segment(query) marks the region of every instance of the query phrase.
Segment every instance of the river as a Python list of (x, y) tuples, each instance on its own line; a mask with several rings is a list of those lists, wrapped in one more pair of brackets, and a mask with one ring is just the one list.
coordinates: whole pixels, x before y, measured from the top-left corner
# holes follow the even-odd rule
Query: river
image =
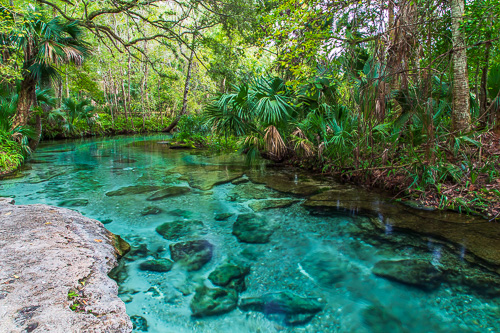
[(500, 332), (500, 229), (497, 223), (457, 214), (416, 210), (394, 203), (386, 197), (291, 168), (274, 167), (263, 161), (248, 168), (243, 157), (236, 154), (217, 155), (195, 150), (175, 150), (160, 142), (165, 138), (159, 135), (44, 142), (23, 169), (0, 181), (0, 196), (15, 197), (16, 204), (46, 204), (67, 207), (104, 223), (107, 229), (119, 235), (132, 245), (132, 251), (121, 260), (121, 265), (110, 274), (119, 283), (119, 295), (123, 300), (138, 332)]

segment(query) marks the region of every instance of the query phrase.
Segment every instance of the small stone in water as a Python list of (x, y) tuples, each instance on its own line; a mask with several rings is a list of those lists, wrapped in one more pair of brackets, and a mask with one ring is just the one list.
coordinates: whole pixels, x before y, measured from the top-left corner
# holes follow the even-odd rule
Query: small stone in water
[(209, 242), (205, 240), (196, 240), (194, 241), (190, 241), (179, 243), (169, 245), (171, 257), (174, 261), (179, 262), (189, 271), (194, 271), (198, 270), (211, 260), (213, 251), (213, 245)]
[(192, 316), (199, 317), (223, 314), (233, 310), (237, 307), (238, 297), (235, 290), (220, 288), (214, 288), (212, 289), (204, 286), (197, 289), (196, 293), (191, 302), (190, 307), (192, 312)]
[(143, 262), (139, 265), (139, 269), (143, 271), (163, 272), (167, 272), (171, 270), (173, 263), (171, 260), (165, 259), (153, 259), (155, 260), (150, 260)]
[(150, 215), (155, 215), (159, 214), (163, 211), (161, 208), (154, 206), (148, 206), (141, 211), (141, 215), (143, 216)]
[(134, 315), (130, 317), (131, 320), (133, 325), (133, 329), (138, 331), (142, 331), (144, 332), (148, 331), (148, 327), (147, 320), (143, 317), (136, 315)]

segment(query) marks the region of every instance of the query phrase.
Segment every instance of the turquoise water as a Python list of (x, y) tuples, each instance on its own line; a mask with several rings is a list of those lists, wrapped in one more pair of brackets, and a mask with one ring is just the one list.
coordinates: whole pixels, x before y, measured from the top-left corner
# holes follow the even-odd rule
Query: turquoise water
[[(194, 151), (172, 150), (157, 142), (163, 137), (125, 137), (49, 143), (43, 144), (19, 176), (0, 181), (0, 196), (14, 196), (17, 204), (47, 204), (68, 207), (103, 222), (110, 231), (120, 235), (131, 244), (133, 249), (121, 262), (121, 266), (112, 274), (119, 284), (121, 297), (126, 303), (128, 313), (136, 323), (136, 331), (163, 332), (500, 332), (500, 287), (496, 288), (497, 276), (464, 260), (464, 249), (458, 250), (444, 241), (418, 235), (393, 232), (389, 229), (382, 231), (374, 227), (373, 217), (357, 215), (347, 210), (318, 210), (302, 206), (307, 197), (294, 190), (278, 192), (266, 186), (266, 175), (274, 177), (285, 174), (291, 177), (290, 189), (306, 184), (311, 188), (325, 189), (332, 185), (341, 191), (343, 187), (328, 180), (319, 180), (291, 169), (266, 168), (263, 163), (249, 170), (240, 156), (216, 156)], [(216, 287), (207, 277), (228, 259), (250, 269), (245, 278), (246, 290), (237, 292), (240, 303), (246, 299), (272, 293), (289, 292), (319, 306), (321, 311), (304, 316), (305, 310), (287, 309), (268, 301), (263, 309), (244, 309), (232, 306), (225, 313), (199, 317), (193, 317), (190, 305), (201, 286)], [(167, 273), (140, 269), (140, 264), (153, 259), (171, 259), (170, 244), (200, 239), (209, 241), (213, 246), (212, 257), (198, 270), (188, 271), (185, 266), (177, 262)], [(426, 261), (448, 275), (425, 283), (403, 283), (372, 274), (374, 266), (382, 260), (397, 260), (416, 259)], [(265, 228), (271, 232), (268, 242), (260, 244), (245, 243), (231, 232), (239, 216), (246, 213), (265, 222)], [(186, 231), (169, 240), (162, 237), (155, 229), (164, 223), (175, 222), (185, 224), (198, 220), (203, 225), (199, 229)], [(148, 200), (157, 191), (172, 187), (183, 188), (181, 192), (155, 201)], [(266, 198), (274, 198), (287, 207), (267, 209)], [(473, 283), (466, 277), (481, 277), (481, 283)], [(150, 186), (135, 189), (122, 190), (128, 186)], [(120, 189), (125, 192), (118, 195), (109, 194)], [(293, 310), (298, 313), (287, 316), (284, 312)]]

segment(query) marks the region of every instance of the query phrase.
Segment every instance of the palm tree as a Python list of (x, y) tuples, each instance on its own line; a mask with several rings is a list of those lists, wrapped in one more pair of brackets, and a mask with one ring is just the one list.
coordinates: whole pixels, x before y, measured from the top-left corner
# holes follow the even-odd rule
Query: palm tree
[(91, 105), (91, 100), (86, 99), (79, 101), (69, 98), (64, 98), (62, 108), (67, 113), (66, 120), (66, 124), (63, 126), (66, 131), (71, 133), (75, 131), (74, 124), (75, 120), (80, 119), (85, 120), (90, 127), (91, 123), (90, 118), (92, 118), (95, 107)]
[(254, 80), (249, 84), (243, 84), (233, 93), (220, 94), (213, 102), (206, 107), (205, 112), (207, 123), (217, 133), (226, 135), (231, 134), (239, 136), (246, 135), (245, 146), (257, 144), (262, 139), (268, 155), (271, 159), (282, 160), (286, 154), (286, 145), (282, 134), (288, 129), (290, 122), (296, 115), (296, 110), (293, 105), (292, 92), (280, 78), (260, 78)]
[[(5, 40), (9, 41), (16, 50), (23, 53), (22, 79), (19, 92), (19, 98), (15, 115), (10, 129), (14, 132), (21, 127), (26, 126), (31, 116), (31, 109), (36, 103), (36, 90), (37, 84), (47, 83), (50, 79), (58, 76), (57, 67), (62, 64), (72, 63), (79, 66), (89, 53), (89, 46), (82, 39), (83, 32), (77, 21), (67, 22), (58, 17), (51, 19), (46, 18), (40, 11), (31, 8), (26, 11), (21, 24), (17, 26)], [(37, 126), (39, 121), (37, 116)]]

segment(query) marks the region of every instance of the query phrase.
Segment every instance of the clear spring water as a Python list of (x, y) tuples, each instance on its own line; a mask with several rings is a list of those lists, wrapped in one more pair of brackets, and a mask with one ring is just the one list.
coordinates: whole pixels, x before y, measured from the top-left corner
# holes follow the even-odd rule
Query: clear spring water
[[(394, 235), (390, 242), (379, 239), (373, 228), (362, 228), (368, 223), (366, 217), (337, 214), (315, 214), (301, 206), (302, 199), (288, 207), (265, 210), (258, 212), (274, 225), (274, 232), (267, 244), (249, 244), (240, 242), (231, 232), (238, 214), (252, 212), (252, 202), (267, 197), (291, 197), (251, 182), (235, 185), (229, 182), (209, 188), (213, 178), (236, 175), (246, 168), (239, 157), (211, 156), (191, 151), (170, 150), (156, 143), (162, 137), (126, 137), (46, 143), (41, 146), (20, 177), (0, 180), (0, 196), (15, 196), (17, 205), (38, 203), (69, 207), (104, 222), (110, 231), (120, 235), (137, 250), (123, 259), (119, 282), (121, 298), (126, 302), (127, 312), (137, 320), (136, 331), (163, 332), (500, 332), (500, 295), (484, 295), (459, 284), (443, 283), (439, 288), (428, 290), (391, 281), (373, 274), (372, 269), (376, 262), (386, 259), (427, 258), (435, 261), (448, 256), (448, 264), (456, 262), (465, 265), (461, 274), (474, 274), (478, 269), (462, 262), (459, 253), (447, 252), (442, 244), (430, 244), (428, 239), (402, 234)], [(266, 293), (288, 291), (303, 297), (312, 297), (325, 305), (308, 323), (294, 326), (287, 325), (281, 316), (237, 309), (224, 314), (199, 318), (192, 317), (189, 305), (196, 287), (202, 285), (213, 287), (206, 277), (228, 257), (244, 260), (251, 268), (246, 280), (247, 289), (239, 294), (240, 298), (261, 296)], [(169, 243), (154, 230), (161, 223), (183, 220), (201, 220), (205, 226), (204, 233), (195, 237), (209, 240), (214, 246), (213, 259), (198, 271), (188, 272), (176, 264), (170, 272), (161, 273), (139, 270), (139, 264), (150, 258), (169, 258)], [(191, 192), (157, 201), (145, 201), (151, 192), (110, 197), (105, 193), (134, 185), (166, 186), (170, 184), (189, 185), (186, 179), (204, 189), (192, 188)], [(161, 210), (158, 215), (142, 215), (143, 209), (152, 206)], [(235, 213), (226, 220), (215, 221), (215, 213)], [(190, 240), (194, 235), (180, 235), (178, 242)]]

